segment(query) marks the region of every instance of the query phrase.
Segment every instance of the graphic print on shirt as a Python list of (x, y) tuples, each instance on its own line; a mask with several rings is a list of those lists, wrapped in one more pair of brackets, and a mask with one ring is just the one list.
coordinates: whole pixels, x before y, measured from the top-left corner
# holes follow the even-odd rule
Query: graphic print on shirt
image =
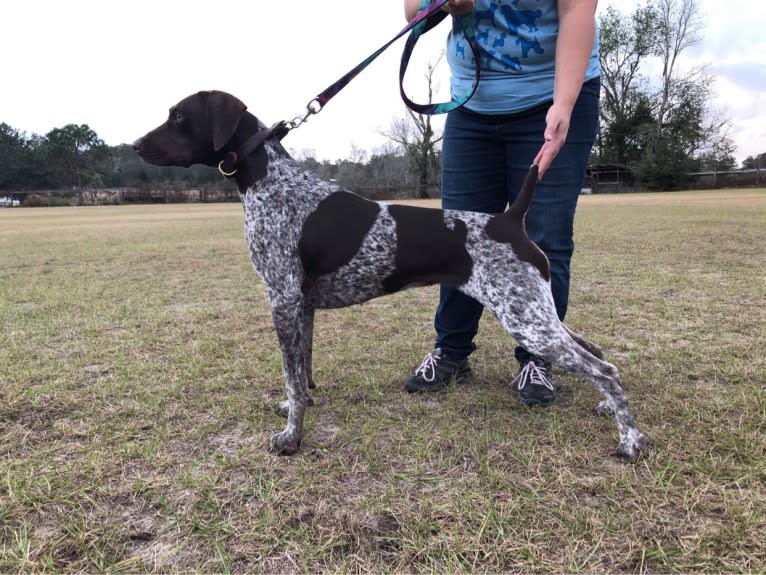
[[(478, 53), (475, 60), (458, 18), (453, 18), (453, 25), (448, 36), (445, 51), (450, 71), (450, 91), (453, 97), (464, 94), (473, 88), (477, 65), (480, 69), (480, 80), (470, 100), (464, 104), (465, 109), (479, 114), (510, 114), (519, 113), (552, 101), (555, 75), (555, 57), (559, 23), (558, 0), (475, 0), (475, 7), (471, 14), (476, 34)], [(598, 28), (594, 17), (595, 32), (593, 45), (584, 80), (595, 79), (600, 74)]]
[[(481, 53), (480, 65), (483, 71), (525, 71), (531, 57), (544, 55), (551, 42), (556, 40), (557, 16), (554, 3), (551, 11), (552, 3), (541, 0), (477, 0), (474, 18), (477, 40)], [(467, 43), (459, 30), (455, 26), (450, 47), (455, 58), (469, 58), (471, 65), (475, 64), (471, 52), (465, 50)]]

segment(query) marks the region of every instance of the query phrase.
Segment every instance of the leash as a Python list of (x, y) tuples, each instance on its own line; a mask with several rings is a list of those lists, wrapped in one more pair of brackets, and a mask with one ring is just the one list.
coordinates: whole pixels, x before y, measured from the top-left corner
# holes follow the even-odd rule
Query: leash
[(290, 120), (283, 120), (264, 130), (260, 130), (249, 137), (236, 152), (231, 152), (230, 157), (220, 163), (218, 169), (223, 176), (230, 177), (235, 175), (237, 158), (244, 158), (274, 135), (280, 140), (291, 130), (299, 127), (321, 111), (326, 104), (392, 44), (404, 35), (410, 33), (405, 45), (400, 63), (399, 80), (401, 97), (407, 106), (415, 112), (425, 114), (438, 114), (448, 112), (460, 107), (472, 97), (478, 85), (480, 77), (480, 49), (476, 39), (474, 18), (472, 13), (454, 18), (464, 33), (477, 64), (472, 86), (466, 93), (447, 102), (424, 104), (417, 104), (408, 97), (404, 90), (403, 83), (408, 64), (419, 37), (440, 23), (448, 14), (440, 10), (449, 0), (422, 0), (418, 13), (399, 33), (343, 76), (317, 95), (307, 104), (305, 113)]
[[(445, 103), (418, 105), (406, 96), (403, 86), (403, 81), (410, 58), (419, 37), (440, 23), (448, 14), (440, 10), (449, 0), (423, 0), (416, 16), (397, 34), (390, 40), (310, 101), (305, 115), (296, 117), (288, 123), (291, 129), (299, 126), (306, 122), (310, 116), (319, 113), (329, 101), (391, 45), (405, 34), (410, 32), (401, 58), (399, 78), (401, 96), (407, 105), (416, 112), (430, 114), (445, 113), (462, 106), (474, 93), (479, 81), (479, 66), (477, 65), (472, 87), (464, 94)], [(476, 61), (480, 63), (480, 52), (475, 33), (474, 17), (471, 13), (456, 18), (468, 41)]]

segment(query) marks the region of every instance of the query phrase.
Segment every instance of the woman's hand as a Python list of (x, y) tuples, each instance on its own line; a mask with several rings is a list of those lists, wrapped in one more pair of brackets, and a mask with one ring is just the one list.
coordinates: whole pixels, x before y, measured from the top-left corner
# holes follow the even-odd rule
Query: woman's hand
[[(469, 13), (475, 8), (475, 0), (448, 0), (448, 2), (441, 8), (452, 15), (461, 16)], [(404, 4), (405, 12), (405, 17), (408, 22), (412, 20), (416, 16), (422, 0), (405, 0)]]
[(475, 0), (449, 0), (444, 6), (445, 11), (446, 11), (452, 15), (459, 16), (465, 15), (471, 12), (475, 6)]
[(571, 110), (565, 108), (554, 103), (548, 111), (546, 117), (546, 128), (544, 132), (544, 144), (536, 156), (534, 161), (538, 166), (538, 180), (542, 178), (545, 172), (551, 164), (565, 143), (569, 128), (571, 116)]

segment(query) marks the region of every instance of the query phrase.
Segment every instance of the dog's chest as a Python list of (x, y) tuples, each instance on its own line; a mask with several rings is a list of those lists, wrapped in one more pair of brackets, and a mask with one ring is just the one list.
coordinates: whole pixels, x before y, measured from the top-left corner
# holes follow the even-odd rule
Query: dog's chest
[(317, 206), (305, 198), (289, 198), (287, 194), (263, 193), (256, 191), (249, 191), (243, 199), (244, 215), (244, 232), (252, 263), (267, 284), (280, 283), (286, 275), (299, 273), (301, 265), (298, 255), (298, 245), (304, 222), (308, 216)]

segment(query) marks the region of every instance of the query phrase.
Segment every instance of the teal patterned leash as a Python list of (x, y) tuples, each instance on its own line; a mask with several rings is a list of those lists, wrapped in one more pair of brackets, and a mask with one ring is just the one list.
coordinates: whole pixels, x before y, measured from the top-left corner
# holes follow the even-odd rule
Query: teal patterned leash
[[(465, 104), (473, 95), (478, 85), (480, 78), (480, 51), (475, 32), (475, 23), (473, 13), (462, 16), (454, 17), (456, 22), (461, 28), (473, 54), (476, 64), (473, 83), (471, 87), (467, 92), (456, 98), (452, 97), (452, 101), (441, 103), (417, 104), (408, 98), (404, 91), (403, 82), (408, 63), (418, 38), (438, 22), (421, 22), (413, 28), (406, 42), (401, 60), (399, 77), (401, 97), (409, 108), (418, 113), (425, 114), (439, 114), (449, 112)], [(423, 0), (420, 7), (421, 11), (427, 8), (429, 0)], [(441, 12), (437, 17), (441, 20), (447, 13)]]

